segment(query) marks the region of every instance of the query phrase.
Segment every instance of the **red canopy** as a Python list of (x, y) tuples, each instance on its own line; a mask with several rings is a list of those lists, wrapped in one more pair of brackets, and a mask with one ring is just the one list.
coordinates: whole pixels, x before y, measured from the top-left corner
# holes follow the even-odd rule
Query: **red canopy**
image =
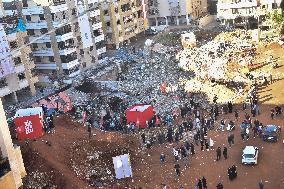
[(146, 128), (146, 121), (150, 121), (150, 120), (154, 115), (153, 106), (149, 105), (145, 105), (141, 104), (140, 105), (136, 105), (131, 107), (126, 110), (126, 115), (127, 123), (134, 122), (137, 128)]

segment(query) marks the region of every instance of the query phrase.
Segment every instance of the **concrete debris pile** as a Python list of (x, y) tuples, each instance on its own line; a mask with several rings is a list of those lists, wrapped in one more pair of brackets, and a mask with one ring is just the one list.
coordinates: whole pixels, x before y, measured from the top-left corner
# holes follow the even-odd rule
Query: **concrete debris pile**
[(252, 62), (255, 49), (250, 40), (249, 36), (239, 32), (234, 33), (227, 33), (217, 36), (214, 40), (207, 43), (199, 47), (188, 49), (183, 50), (177, 55), (177, 59), (179, 59), (179, 65), (182, 69), (194, 71), (196, 73), (197, 77), (203, 80), (222, 80), (240, 82), (250, 83), (250, 81), (245, 77), (248, 72), (248, 65)]
[(50, 183), (54, 183), (50, 181), (54, 178), (52, 178), (52, 174), (46, 173), (48, 172), (33, 171), (28, 174), (25, 180), (25, 181), (24, 185), (26, 189), (41, 189), (45, 188), (52, 189), (57, 189), (58, 187)]
[(236, 98), (236, 94), (238, 94), (238, 92), (219, 84), (208, 82), (210, 81), (202, 82), (201, 81), (194, 79), (187, 81), (185, 85), (185, 90), (188, 92), (203, 93), (207, 94), (207, 97), (210, 102), (212, 102), (214, 98), (215, 94), (218, 94), (218, 103), (227, 103), (228, 101), (232, 101)]
[[(146, 60), (142, 62), (137, 64), (128, 70), (124, 75), (125, 80), (121, 81), (118, 86), (118, 91), (123, 92), (129, 95), (130, 97), (129, 101), (133, 103), (153, 103), (157, 113), (163, 113), (166, 111), (171, 111), (175, 107), (180, 105), (180, 100), (176, 100), (174, 99), (181, 95), (182, 86), (180, 86), (180, 81), (187, 78), (192, 77), (190, 73), (181, 71), (178, 67), (173, 55), (168, 55), (166, 56), (154, 53), (152, 58), (149, 58), (149, 61)], [(167, 94), (162, 94), (160, 90), (161, 83), (166, 83)]]

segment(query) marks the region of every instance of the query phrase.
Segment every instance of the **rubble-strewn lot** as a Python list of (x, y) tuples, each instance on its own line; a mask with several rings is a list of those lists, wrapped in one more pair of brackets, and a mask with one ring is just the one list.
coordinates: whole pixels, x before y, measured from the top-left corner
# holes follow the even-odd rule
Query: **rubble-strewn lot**
[[(162, 183), (174, 189), (182, 185), (186, 188), (193, 188), (197, 178), (204, 176), (207, 178), (208, 188), (215, 188), (218, 181), (222, 181), (226, 189), (246, 188), (257, 189), (259, 180), (263, 179), (265, 183), (265, 188), (284, 188), (284, 177), (280, 169), (283, 169), (283, 145), (280, 141), (274, 144), (262, 142), (260, 138), (251, 138), (245, 142), (241, 141), (239, 126), (246, 111), (249, 113), (249, 109), (242, 112), (240, 104), (237, 108), (241, 119), (236, 120), (235, 145), (229, 149), (229, 159), (215, 162), (216, 151), (200, 151), (200, 147), (196, 146), (196, 155), (189, 157), (189, 167), (185, 167), (185, 162), (179, 161), (181, 168), (181, 177), (177, 178), (175, 174), (172, 147), (180, 145), (176, 143), (160, 145), (156, 143), (149, 151), (141, 147), (140, 134), (123, 134), (119, 132), (106, 132), (92, 129), (93, 137), (89, 141), (87, 130), (79, 120), (82, 112), (78, 111), (78, 116), (61, 115), (55, 118), (55, 133), (45, 135), (40, 139), (21, 144), (28, 174), (23, 188), (31, 188), (33, 184), (37, 188), (83, 189), (96, 188), (131, 188), (159, 189)], [(120, 96), (128, 106), (136, 103), (149, 103), (153, 104), (157, 113), (166, 115), (189, 100), (188, 96), (183, 94), (185, 90), (195, 94), (195, 100), (204, 108), (208, 108), (208, 101), (212, 101), (214, 95), (218, 95), (219, 99), (223, 99), (222, 103), (244, 92), (245, 83), (228, 83), (226, 88), (223, 82), (214, 83), (197, 79), (196, 69), (185, 69), (176, 59), (176, 54), (182, 50), (177, 36), (169, 36), (153, 45), (155, 51), (147, 50), (149, 54), (145, 58), (141, 58), (136, 62), (113, 62), (112, 67), (121, 76), (120, 81), (110, 81), (118, 78), (100, 80), (95, 76), (96, 72), (102, 75), (106, 73), (104, 69), (96, 69), (87, 72), (76, 80), (75, 87), (67, 90), (74, 105), (81, 105), (92, 110), (97, 116), (110, 105), (111, 97)], [(271, 66), (264, 63), (272, 52), (281, 67), (273, 70), (273, 77), (284, 71), (283, 65), (284, 61), (281, 53), (283, 49), (278, 45), (274, 43), (268, 45), (260, 45), (256, 50), (257, 55), (252, 59), (252, 70), (256, 73), (271, 73)], [(284, 102), (282, 89), (284, 84), (283, 80), (278, 80), (271, 84), (263, 87), (258, 91), (259, 101), (268, 104), (272, 103), (277, 104)], [(133, 178), (118, 180), (114, 179), (114, 173), (112, 157), (124, 153), (129, 153), (133, 174)], [(240, 163), (242, 148), (246, 145), (254, 145), (260, 148), (259, 166), (245, 166)], [(276, 124), (282, 126), (283, 120), (283, 114), (270, 121), (269, 112), (275, 106), (260, 104), (261, 113), (257, 118), (265, 124)], [(215, 141), (215, 146), (227, 146), (227, 132), (219, 132), (214, 130), (209, 132), (209, 137)], [(199, 41), (198, 47), (208, 47), (208, 41), (217, 35), (206, 35), (203, 31), (196, 34)], [(231, 183), (227, 177), (227, 167), (237, 164), (238, 178)], [(166, 154), (166, 161), (164, 165), (160, 164), (159, 156), (162, 152)], [(235, 119), (233, 114), (219, 116), (228, 121)], [(167, 93), (162, 93), (160, 88), (165, 83)], [(239, 53), (233, 57), (237, 60), (242, 55)], [(230, 62), (229, 70), (235, 68)], [(188, 62), (193, 60), (185, 56)], [(201, 39), (202, 34), (207, 37)], [(226, 53), (226, 58), (231, 57)], [(168, 44), (174, 44), (169, 48)], [(242, 86), (239, 89), (236, 84)], [(230, 53), (234, 52), (229, 49)]]

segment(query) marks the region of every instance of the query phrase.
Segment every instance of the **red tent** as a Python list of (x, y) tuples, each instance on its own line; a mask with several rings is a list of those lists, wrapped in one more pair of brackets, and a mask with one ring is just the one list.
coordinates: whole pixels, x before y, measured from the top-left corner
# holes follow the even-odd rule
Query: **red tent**
[(43, 115), (42, 108), (40, 107), (36, 108), (33, 108), (21, 109), (17, 111), (15, 116), (14, 121), (16, 127), (17, 137), (19, 140), (26, 139), (30, 139), (37, 138), (43, 135), (43, 128), (42, 130), (43, 124)]
[(153, 106), (149, 105), (145, 105), (141, 104), (140, 105), (136, 105), (131, 107), (126, 110), (126, 115), (127, 123), (134, 122), (135, 122), (137, 128), (146, 128), (146, 121), (150, 121), (150, 120), (154, 115)]

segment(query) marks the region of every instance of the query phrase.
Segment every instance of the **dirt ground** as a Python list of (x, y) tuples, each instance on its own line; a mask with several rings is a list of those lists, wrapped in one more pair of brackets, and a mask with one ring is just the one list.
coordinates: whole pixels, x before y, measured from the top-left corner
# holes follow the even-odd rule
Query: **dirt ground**
[[(93, 130), (93, 135), (90, 141), (88, 138), (88, 134), (85, 127), (65, 115), (55, 118), (55, 133), (51, 134), (47, 134), (41, 138), (34, 141), (24, 142), (20, 143), (28, 175), (25, 181), (24, 188), (37, 188), (35, 184), (31, 187), (31, 183), (38, 183), (40, 179), (34, 179), (34, 172), (41, 172), (46, 182), (44, 188), (75, 189), (85, 189), (96, 188), (101, 185), (101, 188), (135, 188), (156, 189), (160, 188), (161, 184), (166, 184), (172, 189), (177, 189), (181, 184), (187, 189), (194, 188), (197, 179), (203, 176), (207, 179), (208, 184), (208, 188), (215, 188), (217, 183), (221, 181), (226, 189), (258, 189), (258, 182), (262, 179), (267, 189), (279, 189), (284, 188), (283, 162), (284, 150), (282, 139), (282, 133), (280, 139), (277, 143), (271, 143), (263, 142), (259, 137), (253, 138), (250, 130), (250, 139), (244, 143), (241, 139), (239, 125), (244, 117), (244, 113), (250, 110), (241, 111), (239, 105), (235, 106), (240, 112), (240, 118), (236, 122), (237, 127), (234, 132), (235, 138), (235, 144), (228, 151), (229, 158), (226, 160), (222, 157), (221, 161), (215, 162), (216, 154), (215, 149), (219, 146), (223, 147), (228, 146), (227, 139), (228, 132), (214, 131), (210, 131), (207, 136), (215, 141), (214, 150), (210, 151), (200, 151), (200, 147), (196, 145), (196, 155), (190, 156), (189, 163), (189, 168), (185, 168), (183, 160), (180, 160), (181, 170), (181, 176), (176, 178), (174, 167), (174, 158), (172, 154), (172, 148), (176, 143), (172, 144), (166, 143), (162, 145), (155, 144), (149, 151), (141, 148), (141, 142), (139, 136), (122, 134), (115, 132), (104, 132), (97, 130)], [(275, 124), (281, 126), (283, 132), (283, 115), (278, 116), (273, 120), (270, 119), (270, 111), (276, 104), (280, 104), (283, 110), (284, 99), (283, 94), (284, 81), (281, 78), (268, 85), (261, 88), (258, 93), (261, 104), (260, 109), (261, 114), (256, 117), (264, 124)], [(113, 179), (114, 173), (111, 157), (123, 153), (129, 153), (133, 172), (133, 178), (124, 179), (119, 181)], [(258, 165), (254, 166), (241, 165), (241, 159), (242, 149), (247, 145), (251, 145), (259, 147), (260, 151)], [(275, 79), (277, 73), (284, 73), (283, 48), (265, 48), (258, 57), (258, 61), (262, 60), (264, 61), (267, 54), (273, 53), (275, 59), (279, 64), (279, 68), (272, 71)], [(238, 176), (236, 180), (230, 182), (227, 176), (227, 169), (234, 164), (237, 166)], [(101, 180), (93, 176), (85, 177), (86, 172), (91, 170), (93, 167), (102, 171), (98, 174), (104, 174), (105, 180)], [(234, 119), (234, 114), (220, 115), (218, 121), (222, 118), (228, 120)], [(159, 157), (162, 152), (166, 154), (166, 162), (161, 166)], [(268, 65), (266, 67), (267, 71), (271, 71)]]

